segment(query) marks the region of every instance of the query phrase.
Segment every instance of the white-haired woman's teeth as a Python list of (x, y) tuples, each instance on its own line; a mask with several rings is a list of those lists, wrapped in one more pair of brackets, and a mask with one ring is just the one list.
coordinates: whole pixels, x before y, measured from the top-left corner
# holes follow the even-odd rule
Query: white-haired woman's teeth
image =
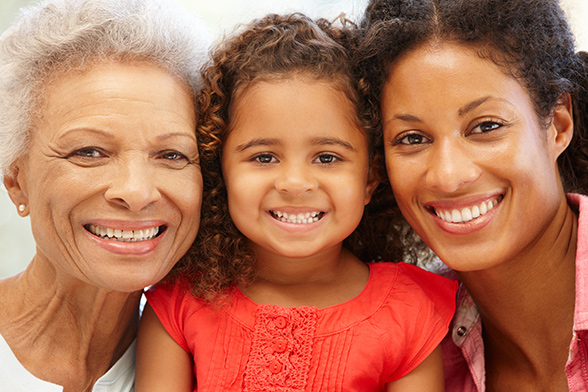
[(276, 211), (270, 211), (271, 215), (276, 219), (280, 221), (288, 223), (301, 224), (306, 224), (315, 222), (321, 219), (324, 213), (319, 211), (310, 212), (302, 213), (291, 213)]
[(159, 227), (157, 226), (151, 228), (140, 230), (126, 230), (116, 229), (93, 225), (87, 225), (86, 228), (93, 234), (101, 238), (124, 242), (133, 242), (150, 240), (156, 237), (159, 232)]
[(485, 214), (492, 209), (500, 202), (497, 198), (492, 200), (483, 202), (477, 205), (470, 207), (465, 207), (460, 210), (456, 209), (448, 210), (435, 209), (435, 213), (438, 217), (444, 221), (452, 223), (463, 223), (468, 222)]

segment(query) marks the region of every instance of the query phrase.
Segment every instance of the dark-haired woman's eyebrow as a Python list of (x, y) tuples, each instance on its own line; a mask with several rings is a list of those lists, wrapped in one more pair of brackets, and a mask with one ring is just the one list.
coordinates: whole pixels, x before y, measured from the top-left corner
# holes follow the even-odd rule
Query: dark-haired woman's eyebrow
[(507, 104), (508, 105), (513, 106), (509, 100), (503, 98), (490, 96), (486, 96), (471, 102), (465, 105), (459, 109), (458, 114), (462, 116), (472, 111), (480, 106), (484, 103), (488, 101), (499, 101)]
[(475, 109), (481, 105), (485, 102), (492, 98), (491, 96), (486, 96), (471, 102), (465, 105), (458, 110), (458, 115), (462, 116)]
[(420, 123), (424, 122), (418, 117), (414, 115), (408, 114), (396, 114), (391, 118), (385, 121), (384, 125), (392, 121), (396, 120), (400, 120), (405, 122), (414, 123)]

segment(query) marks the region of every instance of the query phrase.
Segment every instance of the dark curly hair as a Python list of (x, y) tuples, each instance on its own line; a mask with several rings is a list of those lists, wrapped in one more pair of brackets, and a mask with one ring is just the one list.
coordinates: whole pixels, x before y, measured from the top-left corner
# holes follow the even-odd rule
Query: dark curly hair
[[(230, 130), (231, 106), (237, 97), (253, 84), (260, 81), (287, 79), (298, 75), (328, 81), (345, 94), (357, 109), (358, 124), (367, 131), (368, 145), (372, 146), (374, 137), (360, 121), (360, 97), (352, 67), (352, 59), (358, 44), (359, 30), (355, 25), (342, 17), (333, 22), (321, 19), (315, 21), (299, 13), (287, 15), (270, 15), (254, 21), (238, 34), (223, 41), (212, 53), (210, 62), (203, 72), (205, 86), (198, 99), (200, 114), (197, 130), (204, 187), (201, 224), (198, 236), (190, 250), (174, 269), (170, 277), (185, 279), (191, 284), (193, 295), (210, 301), (216, 299), (234, 284), (246, 284), (255, 278), (255, 259), (249, 242), (232, 222), (229, 212), (227, 195), (221, 168), (222, 147)], [(391, 192), (388, 186), (365, 211), (359, 227), (345, 241), (344, 245), (363, 261), (397, 261), (405, 257), (402, 237), (408, 230), (401, 224), (393, 226), (393, 231), (389, 231), (390, 222), (401, 221), (400, 212), (390, 210), (386, 198), (391, 199)], [(383, 160), (370, 150), (371, 163), (377, 165)]]
[[(474, 47), (480, 57), (492, 61), (520, 82), (528, 90), (538, 116), (545, 125), (549, 123), (560, 99), (568, 92), (572, 97), (574, 116), (574, 137), (569, 147), (561, 155), (558, 160), (559, 169), (565, 191), (587, 194), (588, 188), (588, 148), (587, 144), (588, 106), (588, 54), (575, 52), (574, 38), (563, 11), (557, 0), (371, 0), (360, 25), (364, 32), (360, 47), (356, 69), (362, 88), (365, 92), (366, 116), (372, 120), (375, 132), (381, 135), (379, 99), (391, 66), (399, 57), (421, 44), (433, 41), (450, 41), (463, 43)], [(376, 150), (382, 150), (382, 136), (377, 141)]]

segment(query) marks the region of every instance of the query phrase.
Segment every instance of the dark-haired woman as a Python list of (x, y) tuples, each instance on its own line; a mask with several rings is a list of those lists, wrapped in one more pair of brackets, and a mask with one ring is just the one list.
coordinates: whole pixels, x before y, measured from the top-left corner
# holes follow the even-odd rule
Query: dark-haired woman
[(573, 36), (557, 0), (418, 0), (375, 0), (369, 4), (363, 24), (365, 31), (360, 67), (372, 106), (370, 115), (377, 119), (389, 177), (398, 206), (412, 227), (445, 264), (455, 270), (463, 285), (458, 296), (458, 310), (444, 345), (446, 388), (450, 391), (587, 391), (588, 382), (588, 197), (588, 160), (586, 55), (575, 52)]

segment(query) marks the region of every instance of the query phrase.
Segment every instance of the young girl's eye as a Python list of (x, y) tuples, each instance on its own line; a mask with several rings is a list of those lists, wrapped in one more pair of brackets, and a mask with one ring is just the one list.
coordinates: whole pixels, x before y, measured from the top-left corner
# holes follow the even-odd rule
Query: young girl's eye
[(276, 160), (274, 156), (270, 154), (266, 153), (262, 154), (259, 154), (254, 157), (253, 160), (261, 164), (267, 164), (276, 162)]
[(325, 154), (320, 154), (315, 160), (315, 162), (322, 164), (330, 164), (334, 163), (340, 159), (336, 156), (332, 154), (324, 153)]
[(393, 142), (394, 145), (404, 144), (405, 145), (419, 145), (425, 143), (430, 140), (422, 134), (418, 132), (414, 131), (410, 131), (401, 134), (396, 137)]
[(503, 126), (503, 124), (493, 121), (483, 121), (475, 126), (472, 130), (471, 134), (482, 134), (488, 132), (493, 131)]

